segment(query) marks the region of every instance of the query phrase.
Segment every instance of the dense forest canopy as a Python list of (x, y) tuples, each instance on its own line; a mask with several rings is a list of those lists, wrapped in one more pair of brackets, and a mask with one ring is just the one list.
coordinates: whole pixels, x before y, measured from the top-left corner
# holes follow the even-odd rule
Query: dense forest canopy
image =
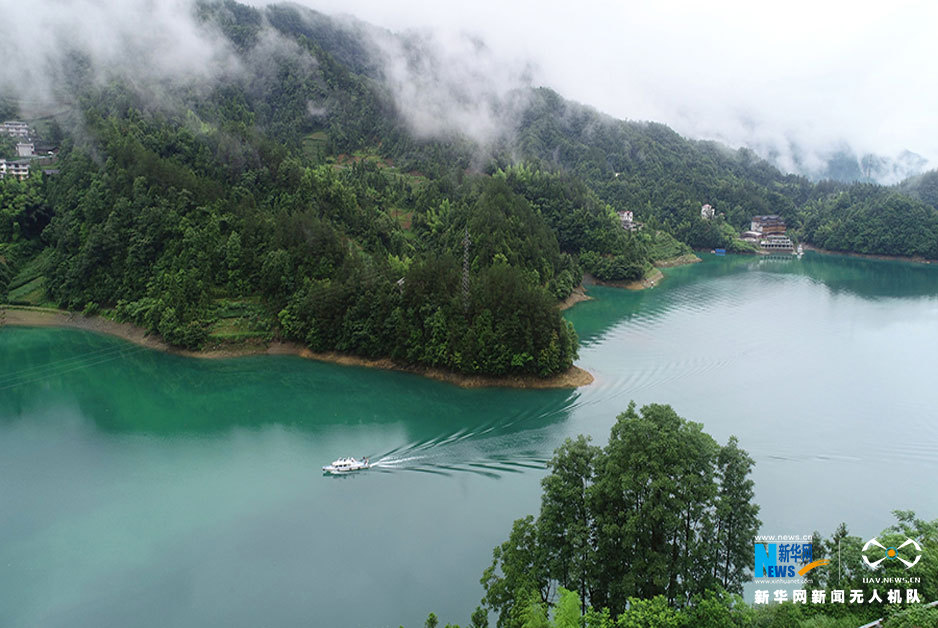
[(531, 594), (542, 604), (553, 603), (560, 587), (577, 593), (584, 611), (590, 606), (619, 615), (628, 609), (631, 599), (663, 596), (669, 606), (686, 607), (694, 598), (716, 590), (741, 593), (751, 559), (751, 541), (759, 527), (758, 508), (753, 502), (753, 483), (749, 476), (753, 462), (732, 437), (723, 447), (702, 430), (702, 426), (680, 418), (670, 406), (654, 404), (637, 409), (633, 402), (617, 419), (605, 448), (594, 447), (585, 436), (567, 440), (556, 452), (549, 465), (551, 472), (542, 482), (543, 489), (540, 515), (515, 521), (509, 540), (494, 550), (494, 560), (481, 579), (486, 592), (483, 602), (499, 615), (498, 628), (522, 627), (517, 615)]
[[(339, 351), (474, 374), (547, 376), (567, 369), (576, 357), (577, 336), (555, 307), (589, 272), (603, 280), (639, 280), (661, 256), (714, 247), (745, 250), (736, 236), (754, 214), (780, 214), (796, 237), (835, 250), (938, 257), (937, 175), (932, 172), (893, 188), (820, 182), (783, 174), (747, 150), (734, 151), (715, 143), (688, 141), (663, 125), (614, 120), (541, 87), (512, 93), (499, 106), (506, 125), (484, 144), (459, 131), (429, 138), (413, 130), (394, 95), (378, 42), (390, 40), (413, 59), (424, 53), (417, 42), (347, 19), (339, 20), (289, 4), (255, 8), (226, 0), (197, 3), (195, 16), (207, 30), (222, 34), (238, 60), (239, 69), (209, 83), (164, 80), (148, 86), (118, 73), (99, 72), (79, 52), (70, 55), (60, 90), (68, 105), (42, 133), (58, 143), (57, 175), (0, 181), (0, 292), (11, 302), (54, 305), (136, 322), (176, 345), (196, 348), (208, 341), (279, 338), (297, 340), (319, 351)], [(645, 230), (623, 230), (616, 212), (630, 210)], [(712, 221), (700, 217), (704, 202), (718, 210)], [(3, 100), (5, 118), (17, 114), (9, 99)]]

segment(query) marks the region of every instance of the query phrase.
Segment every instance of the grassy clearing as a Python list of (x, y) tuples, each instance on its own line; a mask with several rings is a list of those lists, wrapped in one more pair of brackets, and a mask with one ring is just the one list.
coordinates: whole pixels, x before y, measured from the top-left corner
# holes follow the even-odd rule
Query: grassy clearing
[[(11, 304), (30, 306), (56, 307), (57, 305), (48, 299), (46, 292), (46, 277), (44, 276), (53, 252), (51, 248), (47, 248), (30, 258), (20, 266), (18, 271), (11, 280), (7, 290), (6, 301)], [(0, 300), (4, 296), (0, 294)]]
[(302, 149), (305, 156), (312, 161), (319, 162), (325, 158), (326, 152), (326, 148), (328, 141), (328, 134), (324, 131), (319, 131), (305, 136), (302, 141)]
[(209, 339), (233, 341), (259, 338), (265, 340), (270, 338), (272, 322), (270, 314), (262, 304), (260, 298), (255, 296), (235, 299), (229, 298), (215, 299), (214, 314), (216, 319), (209, 332)]
[(260, 296), (247, 296), (249, 297), (227, 298), (229, 297), (215, 299), (214, 304), (214, 314), (220, 318), (227, 318), (250, 317), (261, 315), (266, 316), (268, 312), (264, 307)]
[(41, 276), (8, 291), (7, 300), (12, 304), (51, 307), (55, 307), (55, 304), (48, 300), (45, 289), (45, 277)]
[(392, 161), (381, 156), (377, 147), (371, 147), (358, 150), (350, 154), (342, 154), (327, 159), (338, 171), (360, 162), (372, 162), (387, 175), (398, 178), (414, 189), (418, 189), (428, 183), (429, 179), (420, 172), (414, 171), (405, 172), (398, 168)]
[(403, 172), (396, 168), (390, 168), (391, 173), (397, 176), (414, 189), (419, 189), (427, 184), (429, 180), (426, 176), (416, 171), (407, 172)]
[(656, 231), (649, 245), (649, 253), (652, 260), (663, 260), (675, 258), (693, 252), (689, 246), (677, 240), (667, 233), (663, 231)]
[(335, 168), (339, 169), (343, 169), (359, 162), (372, 162), (382, 169), (392, 169), (393, 163), (380, 155), (376, 147), (370, 147), (356, 150), (350, 154), (342, 153), (335, 157)]
[(23, 266), (10, 282), (9, 290), (13, 290), (32, 282), (41, 277), (45, 272), (52, 254), (52, 248), (44, 250), (24, 264)]

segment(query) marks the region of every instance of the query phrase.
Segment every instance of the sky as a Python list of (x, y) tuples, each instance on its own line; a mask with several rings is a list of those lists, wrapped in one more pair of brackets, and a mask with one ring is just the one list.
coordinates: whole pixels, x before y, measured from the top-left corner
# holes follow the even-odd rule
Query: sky
[(395, 31), (415, 29), (447, 34), (468, 33), (483, 39), (494, 57), (533, 67), (534, 81), (619, 118), (664, 122), (686, 135), (768, 150), (769, 146), (781, 150), (793, 141), (817, 154), (846, 143), (858, 152), (893, 155), (904, 149), (921, 154), (938, 167), (938, 84), (930, 68), (938, 57), (938, 2), (893, 0), (889, 2), (793, 0), (782, 4), (735, 0), (703, 2), (673, 1), (637, 2), (525, 0), (477, 0), (472, 3), (375, 0), (303, 0), (299, 3), (329, 14), (346, 13)]
[[(394, 46), (386, 42), (388, 75), (403, 103), (424, 130), (435, 131), (434, 121), (443, 118), (484, 136), (496, 130), (489, 98), (523, 84), (550, 87), (566, 97), (622, 119), (662, 121), (686, 136), (753, 148), (762, 155), (776, 154), (775, 162), (785, 169), (793, 170), (792, 143), (806, 151), (801, 162), (809, 168), (820, 164), (825, 154), (847, 145), (859, 154), (870, 152), (892, 157), (905, 149), (922, 155), (938, 168), (938, 84), (929, 68), (938, 57), (938, 2), (932, 0), (851, 1), (790, 0), (784, 4), (734, 0), (633, 2), (530, 0), (476, 0), (472, 2), (371, 0), (300, 0), (296, 3), (330, 14), (347, 14), (396, 32), (415, 31), (424, 35), (438, 54), (437, 64), (408, 69), (393, 60)], [(191, 0), (47, 0), (25, 3), (0, 0), (0, 56), (0, 92), (12, 85), (26, 98), (41, 100), (49, 94), (47, 60), (70, 46), (88, 50), (95, 61), (118, 63), (139, 79), (179, 74), (195, 79), (214, 78), (235, 71), (236, 60), (220, 39), (199, 28), (191, 18)], [(468, 92), (483, 94), (472, 107), (459, 109), (450, 105)], [(265, 0), (242, 0), (259, 7)]]

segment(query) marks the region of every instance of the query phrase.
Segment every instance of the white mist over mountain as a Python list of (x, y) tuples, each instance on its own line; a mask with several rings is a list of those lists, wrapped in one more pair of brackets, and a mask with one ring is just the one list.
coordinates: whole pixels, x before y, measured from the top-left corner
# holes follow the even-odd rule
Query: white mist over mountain
[[(938, 3), (927, 1), (824, 3), (795, 0), (782, 6), (744, 1), (628, 3), (588, 0), (579, 3), (525, 0), (464, 3), (398, 2), (391, 0), (303, 0), (298, 4), (330, 15), (345, 14), (375, 25), (376, 29), (355, 20), (339, 20), (370, 39), (399, 108), (418, 135), (441, 135), (455, 130), (486, 141), (507, 128), (518, 88), (542, 85), (618, 118), (660, 121), (691, 138), (714, 139), (736, 147), (747, 146), (785, 170), (818, 178), (871, 179), (890, 184), (938, 163), (938, 83), (930, 79), (938, 42), (931, 32), (938, 21)], [(114, 71), (147, 88), (167, 79), (207, 83), (237, 75), (240, 61), (221, 35), (198, 24), (192, 0), (52, 0), (8, 9), (0, 26), (0, 95), (14, 93), (23, 104), (55, 102), (65, 55), (81, 50), (102, 85)], [(271, 32), (265, 46), (287, 54), (295, 45), (281, 43)], [(270, 2), (246, 0), (258, 8)]]
[[(890, 183), (921, 168), (938, 166), (938, 83), (930, 80), (931, 66), (938, 57), (938, 40), (931, 31), (938, 22), (938, 4), (932, 1), (860, 2), (819, 2), (798, 0), (777, 6), (745, 1), (627, 3), (589, 0), (580, 3), (524, 0), (509, 2), (482, 0), (472, 3), (393, 2), (385, 0), (303, 0), (302, 5), (330, 14), (345, 13), (394, 31), (416, 30), (433, 34), (437, 43), (460, 42), (459, 35), (468, 35), (485, 43), (487, 59), (502, 59), (505, 66), (525, 66), (530, 83), (549, 86), (563, 95), (620, 118), (659, 121), (692, 138), (715, 139), (733, 146), (748, 146), (786, 170), (817, 176), (829, 175), (831, 159), (843, 165), (844, 155), (855, 155), (856, 171), (874, 173), (861, 162), (866, 155), (876, 156), (880, 181)], [(478, 61), (459, 54), (459, 45), (452, 46), (446, 60), (454, 75), (479, 66)], [(906, 151), (924, 159), (908, 158)]]
[(0, 70), (0, 93), (14, 93), (23, 105), (47, 106), (60, 100), (62, 86), (67, 80), (63, 73), (65, 59), (73, 53), (82, 54), (93, 79), (103, 85), (115, 72), (138, 83), (157, 83), (167, 78), (198, 82), (235, 70), (237, 62), (230, 48), (219, 33), (202, 28), (193, 17), (191, 0), (169, 0), (162, 2), (147, 0), (53, 0), (14, 5), (6, 0), (0, 0), (0, 54), (4, 60)]

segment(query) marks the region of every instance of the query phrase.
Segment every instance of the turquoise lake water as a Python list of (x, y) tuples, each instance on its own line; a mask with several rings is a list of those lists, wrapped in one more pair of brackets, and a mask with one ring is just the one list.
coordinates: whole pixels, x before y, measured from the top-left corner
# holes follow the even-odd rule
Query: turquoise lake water
[[(0, 328), (0, 626), (420, 626), (430, 610), (446, 621), (464, 624), (483, 593), (478, 579), (515, 519), (537, 511), (545, 462), (564, 438), (585, 432), (604, 444), (611, 424), (630, 401), (668, 403), (723, 442), (734, 433), (756, 461), (754, 476), (764, 533), (829, 533), (843, 520), (859, 536), (872, 536), (892, 522), (891, 509), (911, 509), (927, 520), (938, 518), (938, 419), (938, 267), (808, 254), (802, 260), (706, 256), (702, 264), (668, 270), (659, 287), (639, 293), (593, 286), (590, 300), (566, 312), (581, 337), (580, 365), (595, 374), (595, 384), (575, 391), (467, 390), (410, 375), (270, 356), (207, 361), (164, 354), (75, 329)], [(378, 468), (349, 477), (324, 478), (319, 467), (343, 455), (370, 456)]]

